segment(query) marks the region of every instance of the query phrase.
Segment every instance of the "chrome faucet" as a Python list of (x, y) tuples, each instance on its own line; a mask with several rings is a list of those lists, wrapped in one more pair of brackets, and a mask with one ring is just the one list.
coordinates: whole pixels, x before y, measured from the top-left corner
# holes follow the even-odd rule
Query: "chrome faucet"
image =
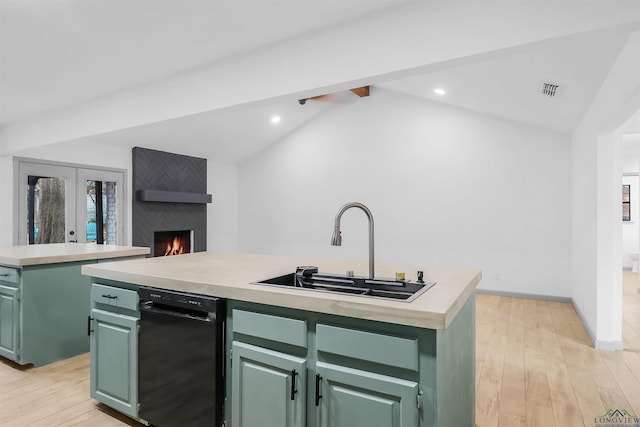
[(374, 279), (374, 223), (371, 211), (364, 205), (358, 202), (350, 202), (341, 207), (336, 216), (333, 235), (331, 241), (331, 245), (336, 246), (341, 246), (342, 242), (340, 224), (341, 217), (346, 210), (353, 207), (361, 209), (366, 215), (369, 221), (369, 278)]

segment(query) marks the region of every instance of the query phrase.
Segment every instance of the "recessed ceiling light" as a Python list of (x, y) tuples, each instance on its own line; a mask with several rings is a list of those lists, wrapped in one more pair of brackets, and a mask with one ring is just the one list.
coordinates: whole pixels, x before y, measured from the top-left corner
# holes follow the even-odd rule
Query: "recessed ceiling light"
[(274, 116), (271, 118), (271, 122), (275, 124), (280, 122), (281, 121), (281, 117), (279, 116)]
[(441, 96), (446, 94), (446, 91), (444, 89), (440, 88), (436, 88), (435, 90), (434, 88), (434, 93)]

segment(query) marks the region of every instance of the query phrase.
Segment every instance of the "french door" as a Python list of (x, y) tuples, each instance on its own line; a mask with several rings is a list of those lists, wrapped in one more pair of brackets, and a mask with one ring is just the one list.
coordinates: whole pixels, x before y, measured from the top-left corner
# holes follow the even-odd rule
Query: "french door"
[(84, 242), (94, 242), (98, 244), (124, 244), (124, 173), (120, 172), (92, 169), (85, 169), (79, 168), (77, 172), (77, 197), (78, 204), (76, 221), (78, 225), (78, 240)]
[(20, 244), (62, 243), (68, 241), (77, 241), (76, 230), (76, 168), (46, 164), (19, 162), (19, 192), (18, 239)]
[(94, 242), (100, 244), (124, 244), (124, 172), (76, 167), (67, 165), (47, 164), (20, 160), (18, 164), (18, 211), (16, 216), (17, 244), (39, 244), (73, 242)]

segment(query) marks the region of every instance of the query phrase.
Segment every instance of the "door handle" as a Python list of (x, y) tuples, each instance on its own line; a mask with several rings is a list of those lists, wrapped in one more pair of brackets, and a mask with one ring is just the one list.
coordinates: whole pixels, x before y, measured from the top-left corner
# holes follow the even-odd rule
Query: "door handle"
[(319, 402), (322, 397), (320, 393), (320, 385), (322, 378), (319, 374), (316, 374), (315, 389), (315, 406), (319, 406)]
[(294, 368), (291, 372), (291, 383), (290, 396), (290, 400), (295, 400), (295, 395), (298, 391), (296, 388), (296, 376), (298, 375), (295, 369)]

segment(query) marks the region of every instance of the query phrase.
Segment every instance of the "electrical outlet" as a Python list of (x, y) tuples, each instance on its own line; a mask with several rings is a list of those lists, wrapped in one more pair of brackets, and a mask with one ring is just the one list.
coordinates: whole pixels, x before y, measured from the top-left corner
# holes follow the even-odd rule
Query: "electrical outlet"
[(494, 276), (494, 280), (497, 282), (501, 281), (502, 275), (501, 277), (501, 273), (495, 273)]

